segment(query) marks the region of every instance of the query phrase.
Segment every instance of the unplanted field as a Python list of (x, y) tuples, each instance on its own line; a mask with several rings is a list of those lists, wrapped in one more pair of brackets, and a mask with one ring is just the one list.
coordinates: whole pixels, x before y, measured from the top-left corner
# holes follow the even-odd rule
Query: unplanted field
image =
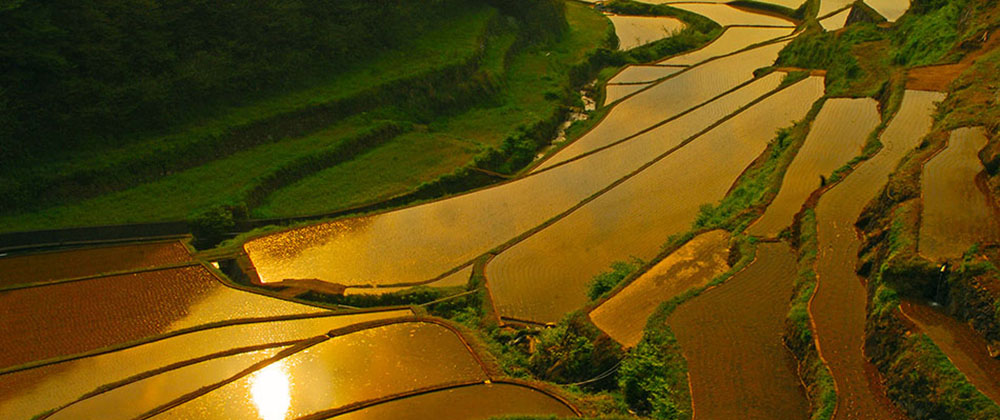
[(772, 64), (785, 43), (776, 43), (690, 68), (643, 91), (617, 104), (599, 124), (580, 138), (561, 150), (537, 167), (535, 172), (629, 137), (701, 104), (752, 79), (754, 70)]
[(486, 376), (478, 363), (455, 333), (437, 324), (413, 323), (400, 323), (337, 336), (282, 359), (248, 376), (237, 379), (217, 389), (158, 415), (157, 419), (186, 418), (221, 419), (266, 417), (295, 418), (320, 411), (445, 383), (486, 380)]
[(266, 297), (230, 288), (224, 285), (202, 265), (120, 275), (0, 292), (0, 333), (5, 339), (5, 350), (0, 356), (0, 368), (48, 358), (79, 353), (202, 324), (230, 319), (320, 312), (322, 309)]
[(950, 258), (958, 258), (972, 245), (978, 243), (992, 243), (1000, 240), (1000, 225), (986, 195), (977, 187), (976, 176), (986, 170), (977, 155), (988, 142), (983, 128), (958, 128), (951, 133), (947, 146), (925, 164), (921, 180), (923, 211), (921, 218), (919, 245), (920, 253), (935, 261)]
[(836, 384), (838, 395), (837, 419), (859, 418), (888, 419), (901, 418), (902, 414), (887, 398), (882, 385), (865, 373), (872, 370), (862, 353), (867, 297), (865, 288), (855, 271), (860, 242), (853, 227), (864, 207), (886, 184), (889, 175), (905, 155), (919, 144), (920, 140), (931, 128), (934, 103), (942, 98), (941, 94), (907, 90), (899, 110), (881, 137), (882, 149), (870, 159), (862, 163), (842, 181), (821, 197), (816, 209), (818, 252), (815, 270), (818, 278), (817, 288), (809, 306), (814, 323), (820, 354), (828, 364)]
[[(609, 80), (608, 84), (650, 83), (666, 77), (682, 70), (683, 67), (660, 66), (652, 65), (634, 65), (627, 67)], [(613, 102), (606, 99), (607, 103)]]
[(183, 263), (191, 260), (190, 254), (185, 246), (179, 242), (159, 242), (153, 243), (137, 244), (42, 253), (29, 255), (0, 257), (0, 287), (21, 284), (43, 282), (152, 267)]
[(752, 45), (790, 35), (794, 32), (794, 28), (765, 28), (743, 27), (730, 27), (725, 29), (722, 35), (711, 43), (693, 52), (663, 60), (657, 63), (663, 65), (693, 65), (709, 59), (726, 55), (739, 51)]
[(808, 419), (809, 404), (796, 372), (796, 362), (782, 342), (786, 312), (797, 270), (796, 257), (785, 243), (759, 243), (756, 258), (751, 264), (721, 285), (709, 290), (678, 307), (666, 321), (676, 336), (688, 365), (695, 419)]
[(428, 393), (376, 405), (331, 418), (337, 420), (422, 420), (432, 418), (438, 420), (474, 420), (511, 415), (571, 417), (576, 417), (575, 413), (562, 402), (544, 393), (528, 387), (504, 383), (494, 383), (469, 386)]
[(616, 33), (619, 39), (619, 49), (626, 50), (668, 37), (684, 28), (684, 23), (677, 19), (672, 17), (628, 16), (612, 15), (608, 16), (614, 25)]
[(987, 342), (967, 324), (959, 321), (941, 312), (941, 308), (936, 308), (917, 302), (903, 301), (900, 306), (904, 315), (916, 324), (920, 331), (927, 335), (976, 388), (994, 402), (1000, 402), (1000, 361), (991, 357)]
[(79, 397), (104, 385), (117, 382), (167, 366), (189, 362), (227, 350), (268, 344), (299, 341), (327, 334), (331, 330), (365, 322), (413, 315), (409, 310), (392, 311), (303, 318), (278, 321), (264, 321), (231, 325), (191, 332), (116, 351), (9, 373), (0, 374), (0, 418), (23, 418), (76, 401)]
[(747, 232), (757, 236), (774, 237), (783, 229), (791, 225), (794, 216), (812, 192), (821, 187), (821, 177), (828, 176), (860, 153), (869, 135), (880, 122), (876, 101), (869, 98), (861, 99), (828, 99), (812, 124), (805, 141), (786, 171), (778, 194), (769, 206), (762, 218), (753, 224)]
[(595, 325), (624, 346), (633, 347), (640, 341), (648, 317), (653, 314), (659, 305), (695, 287), (703, 287), (714, 278), (729, 269), (727, 261), (729, 253), (729, 234), (725, 231), (718, 230), (702, 234), (692, 239), (599, 306), (590, 312), (590, 317)]
[(714, 203), (723, 198), (735, 179), (764, 149), (777, 130), (802, 117), (814, 101), (823, 94), (822, 78), (811, 77), (781, 91), (716, 127), (560, 220), (501, 253), (487, 265), (486, 274), (500, 314), (507, 317), (543, 322), (557, 321), (562, 315), (585, 304), (587, 281), (616, 261), (633, 257), (651, 259), (671, 235), (686, 231), (695, 219), (702, 204)]
[(777, 26), (790, 27), (796, 26), (792, 21), (768, 15), (749, 12), (724, 4), (698, 3), (674, 3), (669, 6), (695, 13), (706, 17), (714, 21), (723, 26), (742, 25)]
[[(376, 284), (384, 285), (428, 281), (476, 257), (555, 216), (636, 169), (645, 163), (778, 85), (782, 76), (772, 74), (642, 136), (558, 167), (498, 186), (444, 200), (381, 214), (326, 223), (265, 236), (246, 242), (245, 247), (263, 282), (275, 282), (287, 279), (315, 279), (347, 285)], [(768, 53), (771, 60), (777, 52), (776, 48)]]

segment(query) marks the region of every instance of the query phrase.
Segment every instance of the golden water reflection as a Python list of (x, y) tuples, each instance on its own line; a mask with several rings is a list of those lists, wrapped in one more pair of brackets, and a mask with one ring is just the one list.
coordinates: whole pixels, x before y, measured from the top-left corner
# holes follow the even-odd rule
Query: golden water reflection
[(257, 409), (258, 414), (262, 420), (284, 420), (289, 410), (291, 402), (290, 389), (290, 383), (284, 359), (264, 368), (253, 375), (250, 380), (250, 392), (253, 402)]

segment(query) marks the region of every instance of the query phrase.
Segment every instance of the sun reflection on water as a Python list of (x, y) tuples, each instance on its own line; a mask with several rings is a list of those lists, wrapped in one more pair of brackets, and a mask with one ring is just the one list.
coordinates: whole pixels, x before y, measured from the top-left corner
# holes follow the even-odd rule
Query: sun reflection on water
[(290, 383), (283, 360), (266, 367), (257, 372), (251, 380), (250, 393), (259, 415), (262, 420), (285, 420), (290, 406)]

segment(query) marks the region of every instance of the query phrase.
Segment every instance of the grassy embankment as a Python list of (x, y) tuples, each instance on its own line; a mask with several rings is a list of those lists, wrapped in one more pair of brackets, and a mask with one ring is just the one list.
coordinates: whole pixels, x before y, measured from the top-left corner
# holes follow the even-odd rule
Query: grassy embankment
[[(78, 157), (51, 165), (55, 196), (40, 202), (65, 203), (19, 210), (0, 217), (0, 229), (8, 231), (69, 226), (183, 219), (206, 209), (236, 217), (323, 213), (424, 188), (430, 197), (468, 186), (432, 189), (444, 178), (463, 178), (450, 172), (467, 164), (476, 156), (530, 136), (548, 139), (548, 131), (561, 120), (565, 105), (573, 102), (571, 86), (584, 76), (572, 73), (610, 37), (610, 22), (583, 5), (568, 4), (565, 15), (570, 25), (564, 34), (537, 35), (529, 21), (508, 19), (480, 2), (465, 2), (440, 15), (430, 29), (399, 48), (387, 50), (306, 89), (268, 98), (180, 128), (179, 133), (145, 140), (123, 148)], [(129, 172), (139, 164), (159, 169), (154, 174)], [(227, 145), (227, 150), (205, 149), (206, 143)], [(496, 180), (480, 173), (473, 181)], [(103, 166), (93, 168), (98, 155)]]
[[(911, 333), (898, 314), (899, 297), (928, 298), (937, 293), (939, 275), (937, 266), (919, 257), (916, 252), (920, 207), (920, 173), (924, 162), (942, 147), (948, 130), (961, 126), (984, 125), (991, 128), (995, 144), (997, 113), (990, 110), (983, 92), (996, 77), (996, 51), (985, 55), (948, 88), (948, 98), (939, 108), (932, 133), (900, 164), (883, 193), (867, 207), (858, 224), (865, 236), (860, 274), (867, 276), (871, 302), (866, 335), (866, 350), (887, 380), (889, 397), (914, 416), (933, 418), (993, 418), (998, 415), (997, 406), (978, 393), (925, 335)], [(779, 64), (828, 70), (828, 94), (844, 96), (872, 96), (879, 100), (883, 121), (859, 156), (828, 178), (834, 183), (881, 148), (878, 136), (899, 106), (906, 81), (904, 72), (916, 66), (955, 62), (978, 47), (977, 40), (987, 28), (997, 26), (997, 8), (976, 0), (914, 2), (910, 12), (889, 28), (859, 21), (836, 33), (812, 32), (793, 42), (782, 54)], [(836, 402), (831, 378), (814, 350), (807, 306), (816, 284), (811, 262), (815, 259), (815, 216), (809, 208), (797, 220), (793, 237), (798, 238), (801, 271), (788, 321), (787, 344), (801, 356), (801, 375), (814, 396), (814, 418), (830, 418)], [(954, 296), (983, 297), (970, 289), (972, 284), (996, 279), (996, 270), (987, 266), (957, 262), (945, 288)], [(989, 326), (996, 335), (996, 300), (985, 302), (958, 302), (957, 306), (985, 308), (988, 314), (979, 314), (980, 326)]]

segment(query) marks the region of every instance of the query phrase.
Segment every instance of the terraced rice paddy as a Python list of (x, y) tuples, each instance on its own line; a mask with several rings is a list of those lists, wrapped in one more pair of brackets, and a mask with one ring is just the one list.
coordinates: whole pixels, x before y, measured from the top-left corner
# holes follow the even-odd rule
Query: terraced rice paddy
[(675, 66), (639, 65), (627, 67), (609, 80), (608, 84), (619, 84), (648, 83), (653, 82), (682, 70), (685, 67)]
[(562, 402), (543, 393), (527, 387), (503, 383), (494, 383), (462, 387), (429, 393), (384, 403), (330, 418), (339, 420), (420, 420), (431, 418), (442, 420), (465, 420), (489, 418), (495, 416), (518, 415), (576, 417), (575, 413)]
[(626, 287), (590, 312), (590, 317), (595, 325), (624, 346), (633, 347), (641, 340), (647, 318), (653, 314), (660, 304), (693, 288), (705, 286), (711, 280), (729, 269), (727, 258), (729, 254), (729, 234), (725, 231), (711, 231), (694, 238), (636, 279)]
[(876, 101), (869, 98), (861, 99), (828, 99), (810, 128), (808, 136), (786, 171), (778, 194), (769, 206), (762, 218), (752, 225), (748, 231), (751, 234), (764, 237), (774, 237), (783, 229), (791, 225), (794, 216), (812, 192), (821, 187), (821, 176), (828, 176), (859, 154), (869, 135), (880, 122)]
[[(232, 319), (318, 312), (322, 309), (269, 298), (233, 289), (223, 285), (202, 265), (179, 268), (128, 274), (0, 292), (0, 333), (5, 337), (5, 350), (0, 356), (0, 368), (32, 361), (73, 354), (122, 343), (202, 324)], [(99, 303), (83, 304), (96, 298), (100, 297)]]
[(682, 55), (666, 59), (657, 63), (665, 65), (693, 65), (709, 59), (722, 56), (736, 52), (756, 44), (790, 35), (795, 30), (791, 28), (765, 28), (743, 27), (728, 27), (719, 38), (701, 49)]
[(544, 169), (636, 134), (711, 99), (752, 79), (754, 70), (772, 64), (785, 43), (775, 43), (693, 67), (617, 104), (601, 122), (589, 132), (542, 163), (535, 171)]
[(793, 27), (794, 25), (791, 21), (767, 15), (749, 12), (724, 4), (700, 3), (675, 3), (670, 6), (680, 9), (689, 11), (706, 17), (718, 23), (723, 26), (742, 25), (761, 26), (772, 26)]
[(900, 18), (910, 7), (910, 0), (865, 0), (865, 3), (869, 5), (890, 22), (894, 22)]
[(586, 282), (614, 262), (632, 257), (651, 259), (669, 236), (687, 230), (698, 214), (700, 204), (714, 203), (723, 197), (737, 176), (762, 152), (777, 130), (802, 117), (813, 102), (823, 94), (822, 78), (811, 77), (771, 96), (706, 133), (560, 220), (501, 253), (487, 265), (486, 275), (499, 313), (505, 317), (543, 322), (557, 321), (563, 314), (585, 304)]
[(821, 0), (819, 12), (817, 17), (824, 18), (830, 15), (839, 10), (850, 7), (854, 0)]
[(623, 85), (607, 84), (606, 87), (605, 103), (610, 104), (638, 91), (650, 85), (648, 84), (627, 84)]
[(917, 325), (920, 331), (927, 335), (947, 356), (950, 360), (978, 390), (995, 402), (1000, 401), (1000, 361), (990, 356), (986, 341), (969, 326), (941, 312), (940, 308), (935, 308), (921, 303), (905, 301), (901, 304), (902, 313)]
[[(471, 265), (458, 271), (439, 280), (426, 284), (429, 287), (450, 287), (467, 286), (471, 277), (473, 268)], [(399, 286), (395, 287), (350, 287), (345, 289), (344, 295), (369, 294), (380, 294), (397, 292), (411, 288), (413, 286)]]
[(787, 303), (791, 297), (793, 282), (797, 271), (796, 258), (788, 246), (782, 243), (760, 243), (757, 249), (756, 260), (721, 286), (709, 290), (678, 307), (667, 321), (678, 340), (688, 365), (695, 419), (808, 419), (809, 406), (797, 374), (795, 360), (782, 344)]
[(191, 260), (190, 254), (185, 246), (178, 241), (163, 242), (94, 248), (18, 256), (0, 257), (0, 288), (11, 285), (43, 282), (89, 276), (105, 273), (118, 272), (183, 263)]
[(323, 410), (441, 384), (486, 379), (483, 370), (458, 336), (446, 328), (435, 324), (403, 323), (379, 327), (332, 338), (274, 363), (263, 369), (227, 384), (220, 388), (158, 415), (157, 419), (215, 418), (219, 419), (268, 417), (295, 418)]
[(879, 192), (902, 157), (919, 144), (920, 140), (930, 130), (935, 101), (941, 100), (943, 95), (931, 92), (907, 91), (900, 109), (880, 138), (884, 147), (871, 159), (862, 163), (842, 181), (820, 198), (816, 211), (819, 250), (815, 270), (818, 277), (818, 285), (810, 305), (821, 356), (827, 362), (836, 383), (839, 396), (836, 419), (877, 419), (900, 418), (901, 414), (886, 397), (881, 385), (872, 376), (874, 372), (861, 353), (866, 313), (866, 289), (854, 271), (860, 242), (854, 229), (854, 224), (866, 204)]
[(833, 31), (838, 30), (842, 28), (846, 25), (846, 21), (850, 13), (850, 9), (846, 9), (827, 18), (823, 19), (819, 21), (821, 25), (825, 30), (829, 31)]
[(946, 148), (936, 155), (925, 164), (921, 182), (923, 209), (921, 220), (919, 246), (920, 253), (933, 260), (960, 257), (974, 243), (991, 243), (1000, 240), (1000, 226), (985, 194), (978, 188), (975, 177), (986, 170), (978, 156), (979, 151), (988, 144), (983, 128), (962, 128), (952, 131)]
[(103, 385), (117, 382), (167, 366), (193, 361), (228, 350), (279, 343), (290, 343), (323, 335), (332, 330), (364, 322), (388, 319), (411, 315), (409, 310), (400, 310), (347, 315), (315, 317), (277, 321), (265, 321), (237, 324), (187, 333), (120, 350), (19, 371), (0, 374), (0, 418), (23, 418), (70, 403)]
[[(777, 85), (781, 76), (771, 75), (762, 82), (734, 92), (761, 92), (749, 96), (735, 95), (719, 101), (677, 124), (678, 130), (691, 133), (648, 140), (667, 144), (662, 148), (639, 148), (634, 145), (615, 147), (559, 167), (496, 187), (427, 204), (382, 214), (321, 224), (262, 237), (247, 242), (244, 246), (262, 281), (266, 283), (290, 279), (316, 279), (348, 285), (375, 284), (383, 285), (428, 281), (537, 226), (637, 168), (687, 138)], [(739, 61), (716, 60), (702, 68), (716, 73), (698, 73), (699, 89), (719, 91), (718, 83), (726, 83), (729, 74), (736, 78), (751, 77), (751, 70), (774, 61), (781, 44), (761, 48), (731, 57)], [(679, 103), (690, 102), (694, 105), (710, 96), (694, 87), (680, 84), (677, 92), (661, 91), (663, 102), (656, 102), (656, 96), (644, 101), (645, 107), (677, 114), (685, 109)], [(592, 133), (612, 123), (610, 118), (649, 118), (647, 114), (624, 114), (614, 117), (614, 111)], [(661, 84), (618, 105), (615, 110), (658, 88)], [(648, 145), (635, 138), (623, 144)], [(619, 139), (606, 138), (606, 144)], [(681, 80), (680, 75), (666, 81)], [(717, 62), (733, 67), (715, 66)]]
[(626, 50), (668, 37), (684, 28), (685, 24), (676, 18), (668, 17), (634, 16), (625, 16), (611, 15), (607, 17), (612, 21), (619, 40), (619, 49)]

